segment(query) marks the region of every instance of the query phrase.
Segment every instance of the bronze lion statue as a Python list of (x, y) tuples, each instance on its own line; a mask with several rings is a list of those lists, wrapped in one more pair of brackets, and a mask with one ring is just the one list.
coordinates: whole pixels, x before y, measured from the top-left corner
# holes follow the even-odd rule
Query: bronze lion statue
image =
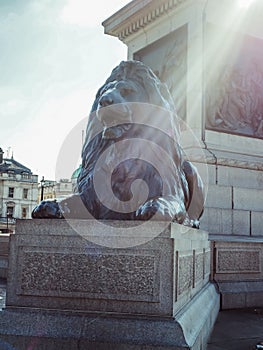
[(98, 91), (89, 116), (86, 133), (86, 137), (82, 152), (82, 164), (80, 173), (77, 180), (78, 192), (72, 196), (59, 202), (51, 202), (43, 201), (33, 210), (32, 218), (61, 218), (65, 217), (74, 218), (93, 218), (105, 220), (147, 220), (151, 219), (173, 221), (194, 227), (198, 227), (204, 204), (204, 193), (202, 181), (196, 169), (189, 161), (184, 159), (179, 140), (180, 134), (175, 108), (170, 94), (165, 84), (162, 83), (149, 67), (138, 61), (122, 61), (113, 71), (102, 87)]

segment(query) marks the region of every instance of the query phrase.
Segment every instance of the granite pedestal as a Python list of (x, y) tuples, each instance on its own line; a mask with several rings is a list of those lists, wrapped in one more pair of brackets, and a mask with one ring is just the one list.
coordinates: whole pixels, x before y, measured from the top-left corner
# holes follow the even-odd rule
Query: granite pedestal
[[(219, 297), (213, 284), (209, 283), (210, 267), (210, 246), (206, 232), (188, 228), (173, 223), (164, 228), (164, 223), (154, 222), (148, 224), (141, 232), (142, 244), (134, 246), (139, 240), (127, 233), (127, 227), (138, 227), (139, 222), (101, 222), (90, 220), (77, 221), (55, 220), (18, 220), (16, 234), (11, 235), (6, 307), (0, 316), (0, 331), (2, 339), (14, 345), (19, 341), (24, 346), (18, 349), (27, 349), (31, 340), (39, 338), (40, 349), (55, 349), (63, 343), (64, 349), (112, 349), (204, 349), (219, 310)], [(153, 232), (161, 232), (154, 237)]]
[(210, 237), (213, 247), (213, 260), (214, 264), (213, 271), (213, 278), (216, 282), (221, 295), (221, 309), (263, 308), (263, 237), (258, 237), (256, 238), (240, 236), (227, 236), (211, 235)]

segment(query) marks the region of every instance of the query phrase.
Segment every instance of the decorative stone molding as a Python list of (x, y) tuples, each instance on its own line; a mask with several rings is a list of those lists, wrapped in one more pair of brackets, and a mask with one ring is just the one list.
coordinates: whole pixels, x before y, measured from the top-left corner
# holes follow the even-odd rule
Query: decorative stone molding
[(235, 247), (231, 249), (225, 248), (217, 251), (216, 273), (226, 274), (245, 273), (261, 273), (260, 254), (260, 249), (253, 249), (235, 248)]
[(249, 159), (245, 160), (242, 160), (240, 156), (240, 158), (236, 158), (229, 156), (226, 153), (226, 156), (217, 156), (216, 151), (215, 153), (208, 151), (207, 152), (204, 156), (199, 154), (188, 155), (189, 160), (193, 162), (210, 164), (215, 165), (227, 166), (232, 167), (245, 169), (254, 170), (258, 170), (263, 171), (263, 163), (261, 159), (258, 161), (254, 158), (250, 160)]
[(263, 303), (263, 270), (263, 239), (260, 237), (254, 238), (250, 237), (226, 235), (210, 235), (210, 239), (212, 243), (213, 278), (216, 282), (221, 295), (221, 308), (224, 309), (262, 307)]
[[(263, 53), (263, 43), (262, 38), (258, 38), (248, 33), (244, 34), (240, 32), (237, 34), (228, 32), (226, 34), (233, 37), (232, 51), (236, 53), (234, 58), (230, 52), (222, 53), (218, 62), (213, 65), (213, 73), (211, 73), (211, 63), (208, 62), (205, 68), (206, 80), (206, 129), (237, 135), (252, 137), (258, 139), (263, 139), (263, 116), (262, 107), (263, 99), (262, 95), (263, 81), (263, 67), (261, 58)], [(206, 23), (205, 28), (205, 43), (204, 55), (207, 55), (211, 46), (217, 40), (219, 32), (223, 33), (225, 29), (220, 26)]]
[(145, 0), (143, 1), (139, 0), (135, 0), (128, 4), (106, 20), (101, 24), (105, 27), (104, 32), (107, 34), (118, 37), (122, 42), (129, 36), (135, 33), (148, 25), (153, 22), (158, 18), (164, 15), (169, 11), (179, 6), (188, 0)]
[(226, 166), (235, 167), (246, 169), (257, 170), (263, 170), (263, 164), (262, 162), (260, 163), (245, 161), (238, 160), (234, 159), (222, 158), (218, 158), (216, 164), (218, 165), (222, 165)]

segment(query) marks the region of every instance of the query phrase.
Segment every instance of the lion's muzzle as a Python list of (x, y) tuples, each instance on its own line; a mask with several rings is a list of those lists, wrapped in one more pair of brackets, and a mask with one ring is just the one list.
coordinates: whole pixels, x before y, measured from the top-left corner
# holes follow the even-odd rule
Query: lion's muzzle
[(131, 122), (131, 112), (127, 102), (122, 96), (118, 90), (119, 89), (111, 89), (103, 94), (102, 95), (99, 100), (97, 109), (96, 114), (101, 123), (107, 128), (111, 128), (118, 125)]

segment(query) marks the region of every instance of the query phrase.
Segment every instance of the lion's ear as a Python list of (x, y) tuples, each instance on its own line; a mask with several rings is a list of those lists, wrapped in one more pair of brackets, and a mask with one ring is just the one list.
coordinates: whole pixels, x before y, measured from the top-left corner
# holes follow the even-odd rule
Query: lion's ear
[(91, 113), (97, 110), (98, 104), (99, 99), (103, 90), (105, 86), (105, 84), (100, 88), (99, 89), (96, 94), (95, 99), (92, 106), (91, 111)]
[(161, 83), (159, 79), (154, 78), (150, 78), (150, 85), (149, 82), (149, 77), (146, 82), (149, 92), (150, 103), (154, 104), (167, 109), (169, 110), (173, 109), (173, 104), (169, 103), (171, 102), (170, 94), (165, 84)]

